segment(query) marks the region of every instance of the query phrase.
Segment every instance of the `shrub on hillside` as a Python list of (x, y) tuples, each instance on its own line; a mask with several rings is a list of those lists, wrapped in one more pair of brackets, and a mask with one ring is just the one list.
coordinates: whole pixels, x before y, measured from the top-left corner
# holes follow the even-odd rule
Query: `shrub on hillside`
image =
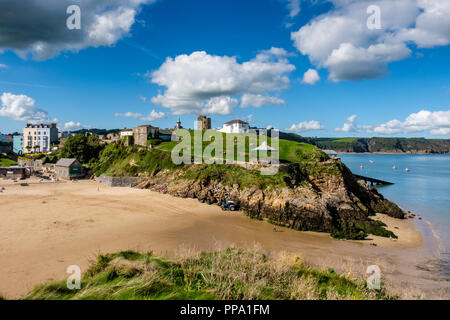
[(68, 138), (60, 152), (59, 158), (75, 158), (83, 164), (87, 164), (92, 161), (96, 161), (101, 151), (104, 147), (100, 142), (100, 140), (97, 135), (91, 135), (87, 136), (79, 134)]

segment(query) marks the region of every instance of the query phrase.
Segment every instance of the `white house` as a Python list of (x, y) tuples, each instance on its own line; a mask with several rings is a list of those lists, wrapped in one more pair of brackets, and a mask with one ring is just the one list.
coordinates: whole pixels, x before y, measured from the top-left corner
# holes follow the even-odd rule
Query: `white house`
[(228, 133), (246, 133), (248, 132), (250, 128), (248, 123), (244, 121), (240, 120), (233, 120), (224, 124), (222, 129), (218, 130), (221, 132)]
[(133, 136), (133, 129), (125, 129), (121, 131), (120, 134), (120, 138), (123, 138), (127, 136)]

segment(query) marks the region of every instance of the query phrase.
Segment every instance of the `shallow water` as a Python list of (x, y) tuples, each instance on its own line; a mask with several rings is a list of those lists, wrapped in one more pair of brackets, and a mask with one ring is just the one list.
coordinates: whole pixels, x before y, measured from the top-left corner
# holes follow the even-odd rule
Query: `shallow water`
[[(450, 155), (395, 155), (373, 154), (347, 154), (340, 155), (341, 159), (350, 169), (353, 173), (392, 182), (391, 186), (380, 187), (378, 190), (388, 199), (394, 202), (403, 208), (419, 215), (431, 224), (434, 236), (438, 238), (441, 269), (446, 278), (450, 280)], [(410, 172), (405, 171), (408, 167)]]

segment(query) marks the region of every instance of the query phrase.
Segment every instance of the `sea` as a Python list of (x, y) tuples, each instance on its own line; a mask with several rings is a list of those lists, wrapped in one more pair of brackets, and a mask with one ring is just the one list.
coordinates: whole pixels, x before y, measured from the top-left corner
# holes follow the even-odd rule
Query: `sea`
[(340, 154), (340, 158), (354, 174), (362, 175), (394, 183), (393, 185), (379, 187), (378, 191), (388, 199), (406, 210), (419, 215), (430, 227), (432, 236), (436, 238), (435, 242), (437, 247), (439, 268), (445, 278), (450, 279), (450, 155), (442, 155), (368, 154)]

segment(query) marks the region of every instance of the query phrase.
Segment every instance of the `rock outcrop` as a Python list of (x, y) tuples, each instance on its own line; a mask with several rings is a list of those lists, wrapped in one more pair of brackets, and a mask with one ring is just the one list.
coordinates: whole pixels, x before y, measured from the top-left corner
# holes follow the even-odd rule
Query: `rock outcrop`
[(234, 200), (245, 213), (252, 218), (266, 220), (272, 223), (298, 230), (328, 232), (337, 238), (362, 239), (369, 233), (382, 236), (396, 236), (392, 233), (384, 229), (383, 224), (369, 218), (376, 213), (382, 213), (402, 220), (406, 215), (398, 206), (387, 200), (373, 188), (356, 180), (351, 172), (340, 161), (330, 160), (325, 162), (315, 164), (333, 170), (324, 170), (313, 175), (308, 175), (305, 168), (296, 163), (281, 166), (279, 174), (283, 176), (284, 185), (280, 187), (268, 187), (263, 189), (258, 187), (243, 187), (236, 183), (225, 183), (216, 178), (188, 179), (184, 178), (186, 168), (174, 171), (161, 171), (150, 177), (144, 177), (136, 187), (160, 191), (179, 197), (197, 198), (201, 202), (220, 205), (229, 200)]

